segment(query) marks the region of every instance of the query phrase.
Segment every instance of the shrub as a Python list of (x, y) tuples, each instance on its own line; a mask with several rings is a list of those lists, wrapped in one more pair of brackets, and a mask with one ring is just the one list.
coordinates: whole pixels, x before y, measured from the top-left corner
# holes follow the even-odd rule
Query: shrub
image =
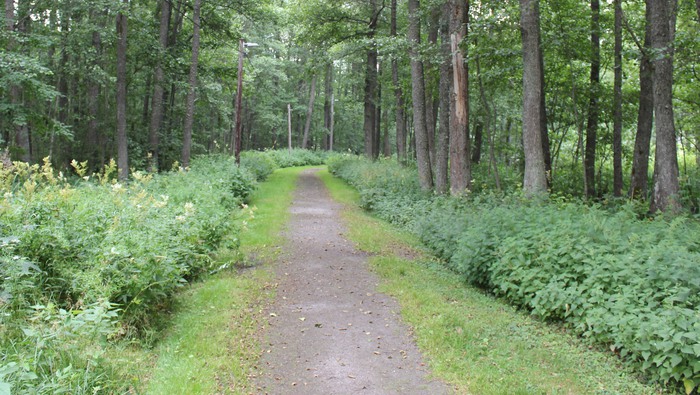
[[(204, 157), (196, 159), (189, 170), (160, 175), (132, 174), (133, 181), (124, 184), (111, 179), (116, 167), (111, 163), (100, 176), (85, 176), (85, 164), (74, 163), (78, 175), (88, 180), (72, 185), (46, 163), (43, 167), (17, 164), (0, 172), (1, 188), (4, 195), (0, 208), (0, 337), (2, 365), (0, 369), (0, 388), (7, 388), (10, 382), (15, 393), (86, 393), (97, 387), (112, 388), (103, 381), (101, 370), (92, 365), (97, 361), (90, 331), (98, 330), (101, 339), (119, 333), (137, 332), (151, 325), (153, 315), (167, 307), (177, 289), (211, 269), (211, 254), (221, 248), (237, 251), (238, 247), (239, 218), (250, 213), (242, 209), (242, 204), (256, 186), (254, 176), (244, 168), (238, 168), (230, 157)], [(32, 357), (39, 341), (43, 343), (39, 358)]]
[(241, 167), (246, 169), (254, 175), (257, 181), (265, 180), (270, 174), (276, 170), (279, 166), (268, 152), (252, 151), (245, 151), (241, 153), (240, 163), (241, 161)]
[(467, 281), (502, 297), (544, 319), (561, 321), (586, 338), (605, 345), (653, 380), (685, 386), (688, 393), (700, 383), (700, 238), (700, 224), (688, 218), (640, 220), (636, 204), (591, 207), (575, 202), (533, 202), (522, 199), (520, 195), (474, 194), (457, 198), (421, 194), (416, 183), (415, 171), (387, 162), (372, 163), (363, 159), (348, 157), (333, 157), (328, 160), (331, 171), (357, 187), (362, 197), (361, 205), (392, 222), (412, 230), (455, 271)]

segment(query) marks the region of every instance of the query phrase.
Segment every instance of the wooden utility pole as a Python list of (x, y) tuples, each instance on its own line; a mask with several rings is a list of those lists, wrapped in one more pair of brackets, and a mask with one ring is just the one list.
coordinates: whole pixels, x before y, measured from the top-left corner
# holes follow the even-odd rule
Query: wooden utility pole
[(329, 128), (330, 132), (329, 151), (333, 151), (334, 131), (334, 106), (335, 98), (334, 100), (334, 95), (332, 92), (331, 97), (331, 102), (330, 119), (330, 123)]
[(292, 115), (291, 104), (288, 104), (288, 149), (290, 154), (291, 154), (292, 148)]
[(242, 87), (244, 47), (244, 40), (240, 38), (239, 43), (238, 75), (237, 85), (236, 106), (236, 113), (235, 130), (234, 134), (235, 138), (235, 162), (240, 165), (241, 139), (241, 126), (242, 116), (241, 112), (242, 104)]

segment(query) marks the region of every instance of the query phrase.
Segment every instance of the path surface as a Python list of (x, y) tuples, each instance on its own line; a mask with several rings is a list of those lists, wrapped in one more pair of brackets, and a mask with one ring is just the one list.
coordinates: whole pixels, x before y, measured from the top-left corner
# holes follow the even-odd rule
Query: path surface
[(379, 280), (367, 267), (367, 256), (355, 250), (350, 242), (345, 239), (340, 214), (341, 206), (331, 200), (322, 181), (311, 170), (301, 173), (291, 212), (291, 219), (286, 235), (288, 240), (287, 253), (281, 257), (277, 269), (279, 282), (276, 302), (270, 307), (260, 375), (257, 381), (258, 393), (276, 394), (446, 394), (450, 392), (444, 384), (427, 378), (426, 368), (416, 347), (411, 340), (409, 328), (402, 323), (398, 315), (399, 307), (393, 299), (376, 291)]

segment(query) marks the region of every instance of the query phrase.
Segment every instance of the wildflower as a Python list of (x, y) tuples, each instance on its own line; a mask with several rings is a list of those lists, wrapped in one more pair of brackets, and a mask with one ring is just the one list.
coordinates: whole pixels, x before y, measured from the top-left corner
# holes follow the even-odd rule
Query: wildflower
[(112, 185), (112, 188), (113, 192), (118, 193), (125, 191), (125, 190), (122, 184), (117, 182)]

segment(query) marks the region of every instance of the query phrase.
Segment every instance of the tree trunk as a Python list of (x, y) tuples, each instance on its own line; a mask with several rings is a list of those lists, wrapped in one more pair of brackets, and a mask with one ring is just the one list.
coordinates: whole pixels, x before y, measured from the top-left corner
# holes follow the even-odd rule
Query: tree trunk
[[(439, 87), (439, 73), (436, 73), (430, 62), (425, 71), (426, 79), (426, 128), (428, 139), (428, 143), (431, 162), (431, 166), (435, 168), (436, 160), (436, 143), (435, 145), (436, 132), (437, 114), (439, 103), (439, 99), (436, 94)], [(429, 47), (437, 47), (437, 42), (439, 30), (439, 26), (441, 6), (437, 5), (432, 7), (429, 19), (427, 42)]]
[[(95, 77), (90, 79), (88, 89), (88, 105), (89, 119), (87, 127), (87, 139), (86, 144), (87, 158), (92, 167), (96, 168), (99, 158), (98, 147), (100, 147), (99, 140), (99, 104), (98, 100), (100, 91), (100, 86)], [(101, 44), (101, 33), (96, 29), (92, 34), (92, 44), (95, 51), (95, 58), (93, 62), (93, 67), (96, 71), (99, 67), (99, 60), (102, 51)]]
[(324, 127), (323, 148), (326, 150), (330, 150), (330, 137), (329, 132), (331, 128), (331, 117), (333, 94), (333, 63), (331, 60), (327, 65), (325, 82), (324, 105)]
[(335, 104), (334, 94), (331, 94), (331, 110), (330, 115), (329, 136), (329, 151), (333, 151), (334, 137), (334, 123), (335, 111), (334, 102)]
[(639, 104), (637, 126), (629, 195), (631, 198), (646, 199), (648, 195), (648, 173), (650, 149), (653, 121), (653, 112), (654, 108), (653, 99), (653, 90), (652, 67), (650, 55), (651, 51), (651, 17), (650, 2), (647, 0), (646, 13), (646, 25), (644, 43), (644, 48), (641, 48), (641, 57), (639, 74), (640, 81)]
[(674, 213), (680, 211), (681, 207), (679, 199), (679, 176), (674, 118), (672, 89), (673, 83), (673, 27), (675, 23), (673, 0), (652, 0), (651, 5), (651, 45), (655, 55), (653, 62), (653, 89), (655, 117), (656, 143), (656, 150), (654, 172), (654, 184), (650, 209), (652, 213), (658, 211)]
[[(540, 120), (542, 148), (543, 152), (545, 169), (547, 180), (547, 186), (551, 188), (552, 178), (552, 161), (550, 143), (548, 132), (546, 105), (546, 94), (544, 72), (544, 59), (541, 41), (541, 36), (540, 41), (538, 57), (540, 65), (540, 69), (542, 70), (540, 82), (540, 88), (541, 94), (540, 98), (541, 102), (540, 107)], [(490, 130), (488, 132), (490, 135)]]
[(525, 158), (525, 163), (523, 187), (526, 196), (532, 196), (546, 193), (547, 185), (541, 137), (541, 89), (542, 69), (538, 57), (540, 41), (539, 0), (520, 0), (521, 18), (521, 28), (523, 51), (523, 143)]
[(453, 77), (452, 73), (451, 52), (451, 45), (449, 31), (449, 17), (451, 13), (451, 5), (449, 1), (446, 1), (443, 6), (442, 16), (440, 19), (440, 32), (441, 46), (440, 50), (442, 61), (440, 64), (440, 75), (439, 96), (438, 125), (436, 147), (435, 186), (438, 193), (443, 194), (447, 193), (449, 188), (449, 144), (450, 122), (450, 109)]
[(193, 27), (192, 50), (191, 61), (188, 84), (189, 86), (186, 105), (186, 112), (183, 131), (182, 164), (185, 168), (189, 166), (191, 153), (193, 124), (194, 120), (198, 64), (200, 41), (200, 14), (201, 0), (194, 0), (193, 9)]
[(314, 102), (315, 102), (317, 75), (313, 74), (310, 90), (310, 94), (306, 117), (306, 121), (304, 131), (302, 143), (302, 149), (308, 149), (308, 144), (309, 132), (311, 127), (313, 112)]
[(377, 59), (378, 57), (376, 44), (374, 40), (376, 33), (378, 18), (378, 9), (376, 0), (370, 0), (371, 18), (369, 25), (368, 40), (370, 44), (367, 53), (367, 60), (365, 72), (364, 113), (365, 155), (371, 159), (376, 159), (378, 152), (378, 147), (375, 147), (376, 121), (377, 67)]
[(481, 159), (481, 150), (483, 143), (483, 123), (479, 122), (475, 126), (474, 145), (472, 151), (471, 162), (475, 164), (479, 164)]
[(590, 79), (589, 106), (586, 131), (585, 151), (584, 162), (584, 170), (586, 181), (586, 197), (593, 197), (596, 195), (595, 186), (595, 171), (598, 121), (599, 115), (599, 95), (600, 73), (600, 38), (599, 36), (600, 26), (599, 22), (600, 10), (599, 0), (591, 0), (590, 4), (591, 8), (591, 58)]
[[(392, 80), (395, 96), (395, 103), (396, 109), (395, 113), (396, 121), (396, 133), (397, 157), (399, 162), (406, 162), (406, 129), (404, 120), (405, 116), (404, 111), (404, 105), (403, 92), (399, 83), (398, 70), (398, 61), (393, 57), (391, 61), (392, 69)], [(397, 37), (397, 0), (391, 0), (391, 31), (390, 33), (392, 37)]]
[[(163, 85), (164, 79), (164, 71), (162, 66), (161, 57), (159, 57), (154, 74), (154, 84), (151, 115), (149, 131), (149, 150), (150, 158), (148, 166), (150, 172), (157, 172), (159, 169), (159, 134), (163, 119), (164, 89)], [(161, 0), (159, 40), (160, 49), (164, 56), (168, 43), (168, 32), (171, 15), (171, 10), (170, 1), (166, 0)]]
[(128, 159), (127, 119), (127, 95), (126, 97), (127, 73), (127, 15), (123, 12), (128, 10), (128, 0), (123, 0), (124, 11), (120, 11), (117, 15), (116, 20), (117, 44), (116, 106), (117, 114), (117, 152), (118, 178), (121, 180), (126, 180), (129, 174)]
[(460, 0), (451, 0), (450, 35), (452, 57), (453, 79), (450, 119), (450, 156), (450, 190), (453, 195), (462, 194), (471, 187), (471, 173), (469, 127), (469, 92), (468, 69), (462, 52), (458, 45), (467, 37), (468, 11), (468, 3)]
[(408, 38), (410, 47), (409, 52), (411, 68), (413, 110), (413, 118), (416, 148), (416, 155), (420, 185), (422, 190), (427, 191), (433, 189), (433, 182), (426, 125), (425, 112), (425, 85), (423, 69), (423, 63), (420, 58), (419, 49), (421, 40), (420, 5), (419, 0), (408, 0), (408, 7), (409, 15)]
[[(376, 151), (373, 153), (375, 159), (378, 158), (381, 150), (381, 141), (382, 119), (382, 88), (381, 83), (378, 82), (377, 87), (376, 111), (377, 111), (376, 117), (375, 134), (374, 133), (373, 149)], [(378, 63), (378, 81), (381, 81), (382, 71), (383, 73), (382, 63)]]
[(614, 28), (614, 87), (613, 120), (613, 174), (614, 172), (613, 190), (614, 196), (618, 197), (622, 196), (623, 181), (622, 170), (622, 54), (622, 0), (614, 0), (615, 17)]

